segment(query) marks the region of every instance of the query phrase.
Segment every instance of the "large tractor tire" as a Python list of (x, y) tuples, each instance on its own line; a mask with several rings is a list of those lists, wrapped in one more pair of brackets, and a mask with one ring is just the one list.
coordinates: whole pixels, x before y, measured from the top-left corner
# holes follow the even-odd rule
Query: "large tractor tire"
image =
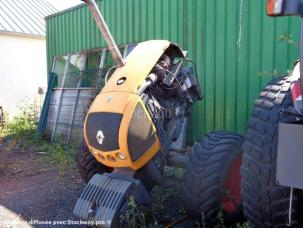
[[(290, 82), (287, 77), (273, 79), (263, 90), (256, 101), (248, 127), (247, 137), (243, 147), (244, 153), (242, 171), (242, 194), (244, 214), (253, 227), (286, 227), (289, 221), (290, 188), (277, 185), (276, 180), (277, 151), (278, 137), (278, 125), (280, 121), (292, 121), (292, 117), (288, 117), (281, 114), (280, 110), (288, 107), (292, 105), (290, 86)], [(294, 191), (292, 212), (292, 225), (298, 225), (298, 192)]]
[(85, 140), (82, 140), (80, 146), (80, 150), (78, 162), (78, 166), (79, 172), (82, 178), (86, 183), (96, 174), (101, 174), (107, 172), (111, 172), (111, 168), (108, 167), (97, 161), (95, 157), (91, 154), (85, 142)]
[(204, 137), (200, 143), (196, 143), (193, 147), (192, 153), (190, 157), (184, 177), (184, 182), (181, 189), (183, 194), (183, 201), (189, 214), (196, 219), (205, 223), (208, 227), (212, 227), (218, 220), (219, 212), (222, 211), (225, 221), (230, 222), (240, 217), (242, 211), (241, 206), (240, 186), (241, 180), (240, 170), (242, 162), (242, 144), (245, 139), (241, 136), (233, 133), (213, 132)]

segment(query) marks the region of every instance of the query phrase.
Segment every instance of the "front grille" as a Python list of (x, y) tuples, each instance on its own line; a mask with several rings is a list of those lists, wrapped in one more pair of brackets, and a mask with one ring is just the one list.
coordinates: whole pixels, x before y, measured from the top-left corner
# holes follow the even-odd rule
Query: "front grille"
[[(86, 128), (85, 128), (88, 141), (91, 146), (98, 150), (105, 152), (111, 151), (119, 149), (119, 130), (121, 123), (122, 118), (122, 114), (114, 113), (101, 112), (99, 113), (90, 113), (87, 119), (86, 124)], [(99, 135), (99, 139), (102, 138), (102, 140), (97, 141), (97, 135)]]
[(155, 131), (153, 130), (151, 122), (150, 122), (146, 113), (140, 103), (138, 103), (132, 116), (132, 117), (128, 131), (128, 143), (129, 153), (131, 157), (132, 161), (136, 161), (155, 143), (156, 139)]

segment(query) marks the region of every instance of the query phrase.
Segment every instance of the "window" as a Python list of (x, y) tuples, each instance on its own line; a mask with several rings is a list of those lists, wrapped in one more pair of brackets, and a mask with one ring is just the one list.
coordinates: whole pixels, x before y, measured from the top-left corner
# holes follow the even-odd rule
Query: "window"
[(60, 87), (62, 83), (65, 67), (65, 66), (67, 62), (67, 56), (58, 56), (60, 57), (55, 57), (53, 69), (53, 72), (57, 74), (58, 79), (57, 82), (57, 86), (59, 86)]
[(97, 84), (97, 80), (100, 73), (100, 63), (102, 55), (102, 52), (100, 51), (93, 51), (95, 52), (91, 52), (87, 53), (86, 65), (85, 70), (83, 73), (81, 85), (81, 87), (92, 87)]
[[(63, 84), (63, 88), (77, 88), (79, 84), (79, 86), (83, 88), (94, 88), (101, 89), (104, 85), (104, 78), (106, 73), (108, 69), (115, 65), (110, 53), (107, 49), (94, 49), (90, 50), (87, 50), (80, 53), (73, 53), (62, 56), (58, 56), (54, 58), (54, 62), (53, 71), (57, 74), (58, 78), (57, 84), (57, 88), (61, 88)], [(131, 44), (124, 47), (119, 48), (124, 58), (135, 48), (136, 44)]]
[(79, 81), (85, 69), (85, 64), (86, 54), (82, 53), (84, 54), (72, 54), (69, 61), (68, 68), (64, 85), (64, 88), (77, 88), (78, 86)]

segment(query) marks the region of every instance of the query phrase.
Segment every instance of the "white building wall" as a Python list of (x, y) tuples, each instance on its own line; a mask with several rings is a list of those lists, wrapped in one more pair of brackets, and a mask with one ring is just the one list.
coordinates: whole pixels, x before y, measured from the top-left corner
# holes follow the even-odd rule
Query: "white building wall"
[(21, 100), (25, 100), (26, 104), (35, 101), (39, 106), (41, 97), (38, 93), (38, 88), (41, 87), (45, 90), (47, 86), (47, 76), (46, 53), (46, 43), (45, 39), (0, 34), (0, 106), (2, 106), (4, 111), (9, 113), (11, 115), (16, 115), (18, 111), (18, 106)]

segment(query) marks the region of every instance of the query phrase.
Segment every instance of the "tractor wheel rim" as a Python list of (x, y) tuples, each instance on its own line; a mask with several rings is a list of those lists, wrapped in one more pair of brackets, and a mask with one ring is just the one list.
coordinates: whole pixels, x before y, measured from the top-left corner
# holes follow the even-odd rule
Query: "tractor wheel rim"
[(222, 206), (224, 211), (228, 213), (232, 213), (236, 211), (241, 203), (241, 176), (240, 171), (242, 163), (242, 154), (236, 157), (232, 162), (228, 168), (224, 183), (224, 190), (222, 202)]

